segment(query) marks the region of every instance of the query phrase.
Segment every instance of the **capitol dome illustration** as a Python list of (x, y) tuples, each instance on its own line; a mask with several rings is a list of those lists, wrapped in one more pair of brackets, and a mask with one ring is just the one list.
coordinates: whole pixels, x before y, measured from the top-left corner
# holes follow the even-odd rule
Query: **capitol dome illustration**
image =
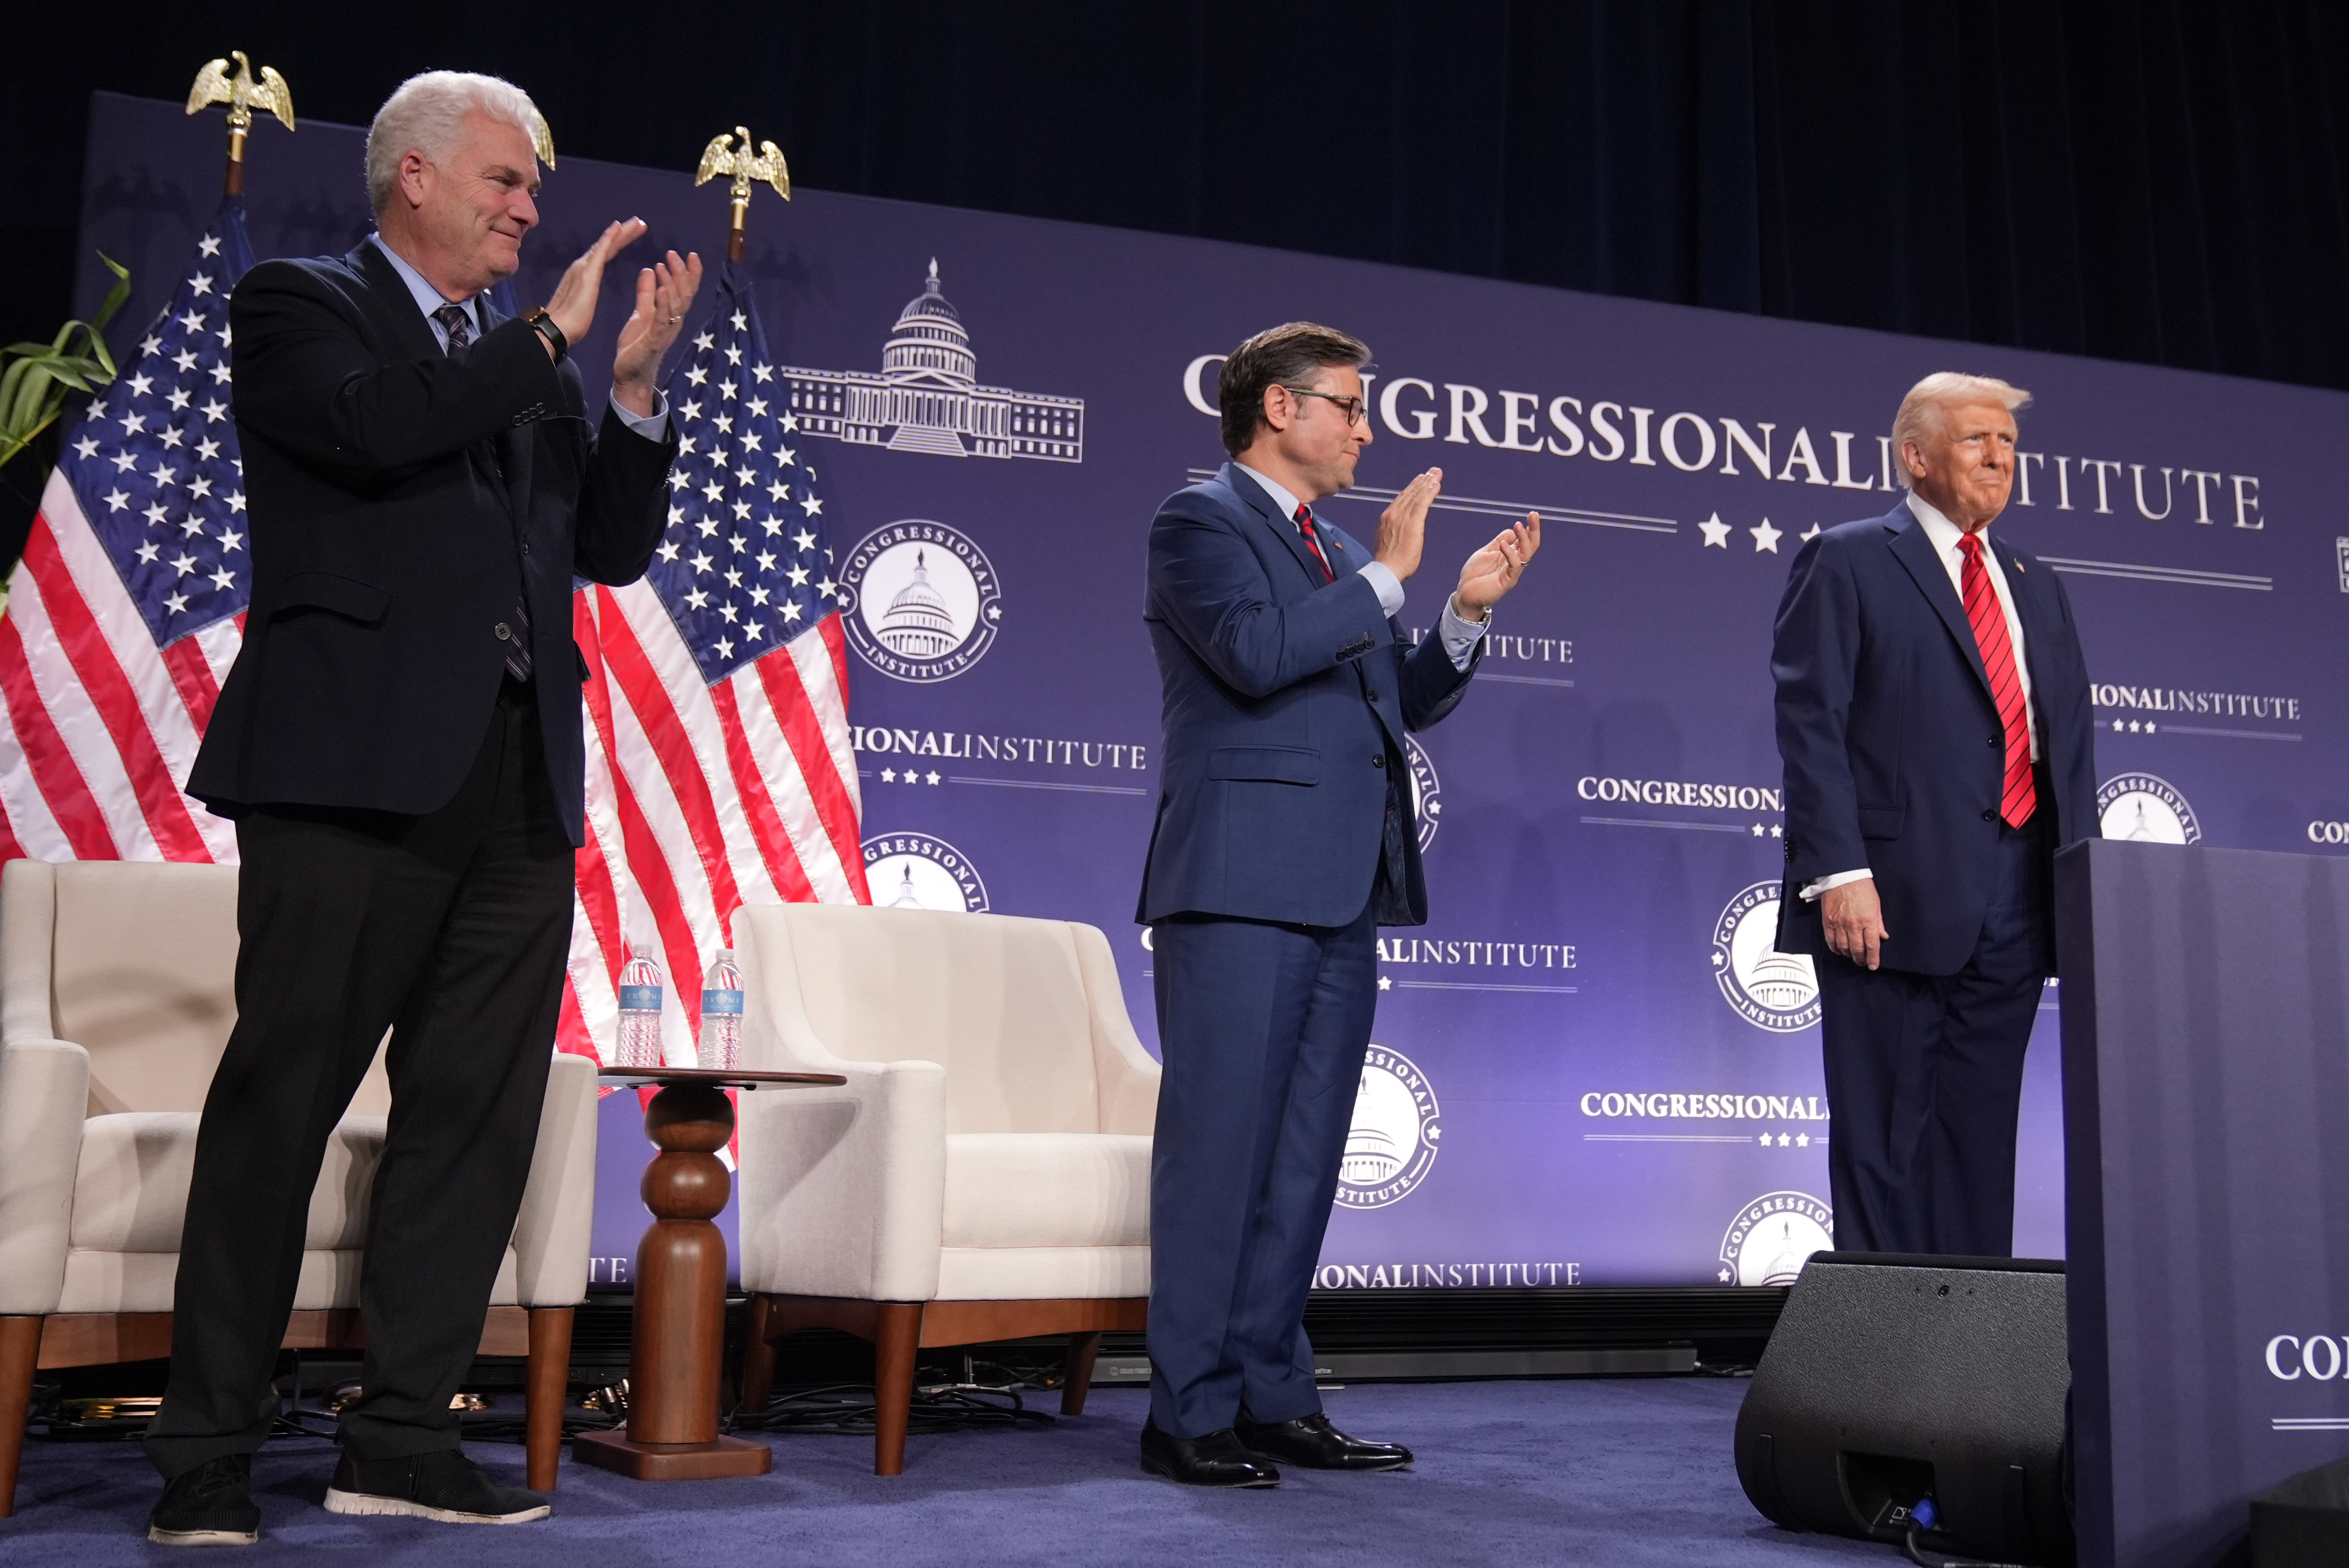
[(802, 435), (905, 452), (1081, 462), (1083, 455), (1083, 399), (979, 385), (969, 334), (957, 310), (943, 294), (938, 261), (932, 257), (921, 293), (905, 305), (884, 346), (880, 373), (781, 366), (785, 402)]
[(1810, 1254), (1810, 1250), (1802, 1246), (1792, 1235), (1792, 1220), (1783, 1222), (1779, 1251), (1768, 1262), (1763, 1284), (1766, 1286), (1791, 1285), (1795, 1282)]
[(953, 650), (958, 642), (953, 617), (943, 597), (929, 584), (926, 567), (926, 552), (917, 552), (911, 579), (895, 596), (874, 629), (874, 635), (892, 651), (909, 658), (936, 657)]
[(936, 260), (932, 258), (924, 293), (906, 304), (884, 351), (883, 377), (892, 385), (933, 384), (967, 393), (976, 386), (976, 361), (967, 331), (953, 305), (942, 296)]
[(904, 868), (900, 886), (887, 907), (904, 909), (922, 909), (926, 907), (920, 901), (914, 885), (911, 866)]

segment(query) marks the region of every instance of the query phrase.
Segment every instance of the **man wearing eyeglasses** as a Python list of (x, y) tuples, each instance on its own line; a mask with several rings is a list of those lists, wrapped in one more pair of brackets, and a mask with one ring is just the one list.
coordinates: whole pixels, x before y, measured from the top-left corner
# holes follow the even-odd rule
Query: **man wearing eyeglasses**
[(1280, 1466), (1375, 1471), (1411, 1464), (1407, 1448), (1347, 1437), (1322, 1415), (1302, 1314), (1337, 1182), (1375, 1008), (1376, 927), (1424, 924), (1427, 911), (1402, 741), (1453, 711), (1474, 673), (1493, 605), (1514, 587), (1539, 544), (1539, 518), (1531, 514), (1468, 557), (1433, 635), (1413, 647), (1397, 620), (1443, 475), (1423, 471), (1385, 509), (1370, 549), (1314, 512), (1313, 503), (1352, 487), (1361, 449), (1372, 441), (1360, 371), (1371, 355), (1360, 340), (1324, 326), (1295, 322), (1254, 335), (1225, 359), (1218, 385), (1222, 438), (1233, 461), (1164, 502), (1151, 530), (1145, 615), (1163, 677), (1164, 739), (1162, 792), (1136, 919), (1150, 926), (1163, 1062), (1152, 1181), (1151, 1415), (1141, 1439), (1143, 1469), (1195, 1485), (1276, 1486)]

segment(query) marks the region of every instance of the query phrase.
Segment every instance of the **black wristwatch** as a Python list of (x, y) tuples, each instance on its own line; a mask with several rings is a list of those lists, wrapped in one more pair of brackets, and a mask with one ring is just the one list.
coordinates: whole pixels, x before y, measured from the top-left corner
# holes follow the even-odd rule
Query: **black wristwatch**
[(545, 307), (538, 306), (525, 312), (523, 318), (544, 341), (552, 352), (555, 362), (560, 362), (567, 353), (567, 340), (562, 331), (554, 322)]

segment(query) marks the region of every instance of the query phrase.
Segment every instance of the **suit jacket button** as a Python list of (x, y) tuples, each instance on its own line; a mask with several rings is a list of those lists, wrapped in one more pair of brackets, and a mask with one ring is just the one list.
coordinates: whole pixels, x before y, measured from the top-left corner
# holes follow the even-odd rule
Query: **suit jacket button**
[(1992, 735), (1989, 740), (1989, 745), (1994, 748), (2002, 747), (2003, 740), (2003, 737), (2000, 735)]
[(1374, 704), (1380, 700), (1380, 694), (1374, 690), (1369, 690), (1366, 694), (1368, 701)]
[(1372, 758), (1372, 765), (1376, 768), (1383, 769), (1386, 764), (1386, 759), (1383, 754), (1377, 754)]
[(512, 634), (507, 624), (499, 622), (493, 628), (494, 635), (500, 640), (510, 640)]
[(1986, 809), (1982, 814), (1982, 820), (1987, 822), (1993, 821), (1997, 819), (1998, 813), (1994, 809)]

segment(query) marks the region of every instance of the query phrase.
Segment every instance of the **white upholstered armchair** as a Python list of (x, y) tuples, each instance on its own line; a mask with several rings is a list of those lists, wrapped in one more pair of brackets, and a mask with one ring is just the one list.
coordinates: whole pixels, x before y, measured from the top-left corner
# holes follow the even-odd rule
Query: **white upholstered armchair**
[(919, 1348), (1045, 1335), (1071, 1336), (1062, 1411), (1081, 1413), (1102, 1332), (1143, 1327), (1149, 1287), (1149, 1169), (1159, 1069), (1134, 1036), (1108, 943), (1099, 929), (1071, 922), (855, 906), (801, 904), (742, 908), (732, 929), (745, 985), (744, 1067), (845, 1074), (847, 1086), (740, 1096), (740, 1277), (752, 1303), (742, 1391), (746, 1408), (766, 1402), (776, 1338), (807, 1326), (845, 1329), (876, 1345), (876, 1472), (900, 1473), (913, 1375)]
[[(11, 1511), (32, 1379), (38, 1369), (167, 1357), (180, 1237), (202, 1105), (234, 1019), (237, 870), (232, 866), (109, 862), (52, 864), (16, 860), (0, 872), (0, 1516)], [(595, 1078), (592, 1062), (564, 1056), (554, 1063), (520, 1220), (494, 1289), (481, 1346), (483, 1354), (528, 1356), (529, 1484), (543, 1491), (554, 1486), (574, 1306), (585, 1296), (594, 1184)], [(379, 1057), (331, 1140), (313, 1200), (287, 1347), (354, 1347), (361, 1344), (358, 1290), (370, 1180), (383, 1144), (389, 1096)]]

